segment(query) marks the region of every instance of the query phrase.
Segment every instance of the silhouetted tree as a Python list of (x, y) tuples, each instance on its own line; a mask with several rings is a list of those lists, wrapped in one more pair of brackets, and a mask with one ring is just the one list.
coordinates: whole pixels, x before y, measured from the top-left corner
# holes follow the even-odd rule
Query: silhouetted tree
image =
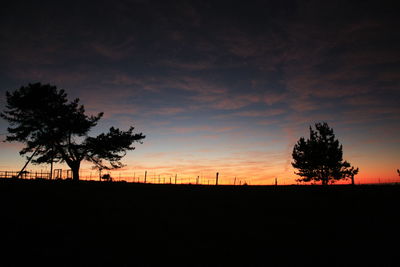
[(101, 176), (101, 179), (107, 181), (111, 182), (112, 180), (112, 176), (111, 178), (110, 174), (105, 174)]
[(333, 183), (338, 180), (351, 178), (354, 184), (354, 176), (358, 173), (359, 169), (351, 166), (349, 162), (343, 160), (343, 155), (342, 146), (335, 137), (333, 129), (329, 127), (327, 123), (316, 123), (314, 131), (310, 125), (310, 138), (306, 140), (302, 136), (295, 145), (292, 153), (293, 159), (292, 166), (299, 171), (294, 173), (302, 177), (297, 180), (306, 182), (313, 181), (320, 181), (325, 185), (329, 183)]
[(400, 170), (398, 169), (397, 168), (397, 172), (400, 177)]
[(79, 171), (82, 160), (91, 161), (98, 169), (114, 169), (124, 166), (120, 161), (127, 151), (135, 149), (132, 145), (135, 141), (141, 143), (145, 137), (142, 133), (136, 134), (132, 133), (135, 128), (131, 127), (127, 132), (111, 127), (109, 132), (93, 137), (88, 136), (89, 132), (97, 123), (104, 113), (100, 113), (95, 116), (89, 116), (85, 114), (84, 106), (79, 104), (79, 99), (68, 102), (67, 95), (63, 89), (59, 90), (54, 86), (35, 83), (6, 94), (7, 102), (6, 108), (0, 116), (9, 122), (8, 135), (5, 140), (13, 143), (13, 141), (25, 143), (25, 147), (20, 151), (21, 155), (33, 152), (21, 172), (31, 160), (35, 163), (65, 162), (72, 170), (74, 180), (79, 180)]

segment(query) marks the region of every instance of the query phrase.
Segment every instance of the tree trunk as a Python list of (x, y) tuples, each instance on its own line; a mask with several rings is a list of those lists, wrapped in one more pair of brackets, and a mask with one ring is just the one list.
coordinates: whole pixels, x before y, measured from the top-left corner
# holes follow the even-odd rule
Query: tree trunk
[(70, 164), (68, 164), (72, 171), (72, 179), (75, 181), (79, 181), (79, 176), (80, 162), (73, 162)]
[(79, 181), (79, 167), (77, 168), (73, 168), (72, 170), (73, 180), (75, 181)]

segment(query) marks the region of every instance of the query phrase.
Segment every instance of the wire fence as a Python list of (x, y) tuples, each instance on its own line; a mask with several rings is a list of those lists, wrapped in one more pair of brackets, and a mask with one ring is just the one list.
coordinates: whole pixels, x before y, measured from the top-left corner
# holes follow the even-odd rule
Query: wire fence
[[(36, 171), (34, 172), (24, 171), (20, 174), (19, 178), (26, 179), (50, 179), (50, 172)], [(17, 178), (19, 171), (0, 171), (0, 178), (6, 179), (9, 178)]]
[[(146, 171), (140, 174), (132, 173), (115, 173), (110, 172), (104, 173), (85, 171), (80, 171), (79, 175), (80, 180), (89, 181), (114, 181), (138, 183), (161, 184), (188, 184), (211, 185), (222, 184), (241, 185), (246, 184), (245, 180), (235, 179), (231, 181), (226, 179), (221, 182), (220, 181), (217, 173), (215, 178), (196, 176), (198, 177), (188, 176), (181, 176), (177, 174), (173, 175), (164, 175), (153, 173), (151, 174)], [(46, 170), (34, 171), (31, 170), (27, 171), (23, 171), (20, 175), (18, 171), (0, 171), (0, 178), (6, 179), (10, 178), (29, 179), (47, 179), (51, 180), (66, 179), (72, 179), (72, 172), (70, 169), (66, 170), (62, 169), (54, 169), (52, 173)]]
[[(231, 178), (226, 177), (220, 178), (217, 173), (214, 175), (197, 176), (180, 174), (156, 174), (155, 172), (151, 172), (144, 171), (139, 173), (133, 172), (112, 172), (100, 173), (95, 171), (81, 170), (80, 173), (80, 180), (89, 181), (111, 181), (137, 183), (158, 184), (177, 184), (212, 185), (250, 185), (251, 178), (239, 178), (237, 177)], [(69, 169), (54, 169), (52, 174), (47, 170), (33, 170), (23, 171), (20, 175), (18, 171), (0, 171), (0, 179), (8, 179), (12, 178), (27, 179), (67, 180), (72, 179), (72, 171)], [(376, 178), (374, 183), (362, 180), (358, 178), (355, 184), (400, 184), (400, 179)], [(314, 183), (290, 183), (288, 179), (279, 180), (276, 178), (269, 183), (265, 183), (264, 185), (309, 185)], [(350, 183), (347, 181), (342, 181), (337, 184), (345, 184)]]

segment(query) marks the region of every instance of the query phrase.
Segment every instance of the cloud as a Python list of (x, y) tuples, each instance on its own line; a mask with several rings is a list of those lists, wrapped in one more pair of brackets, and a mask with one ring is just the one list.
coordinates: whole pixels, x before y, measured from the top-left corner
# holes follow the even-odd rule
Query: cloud
[(66, 70), (62, 71), (54, 69), (48, 68), (36, 68), (25, 67), (15, 70), (11, 75), (13, 78), (24, 81), (27, 81), (27, 83), (37, 82), (48, 83), (60, 86), (61, 87), (69, 85), (75, 85), (83, 83), (87, 81), (91, 78), (92, 73), (86, 71), (82, 68), (78, 68), (74, 70)]
[[(2, 18), (4, 41), (0, 43), (0, 64), (2, 88), (38, 81), (49, 82), (67, 90), (71, 97), (80, 97), (90, 114), (105, 110), (105, 119), (99, 129), (109, 124), (129, 125), (138, 122), (158, 138), (157, 134), (162, 133), (178, 149), (208, 150), (192, 138), (197, 135), (226, 153), (217, 157), (213, 152), (201, 159), (194, 153), (152, 156), (169, 163), (139, 161), (143, 168), (160, 168), (160, 172), (187, 172), (189, 176), (205, 170), (211, 178), (219, 168), (221, 175), (251, 177), (256, 181), (267, 181), (275, 176), (292, 175), (288, 158), (293, 141), (307, 131), (307, 126), (318, 121), (327, 121), (338, 130), (346, 129), (345, 141), (351, 143), (360, 140), (374, 144), (379, 138), (377, 128), (387, 133), (380, 142), (394, 144), (400, 112), (398, 106), (400, 78), (399, 40), (393, 29), (399, 28), (398, 13), (386, 3), (367, 2), (359, 4), (331, 2), (312, 1), (305, 3), (274, 3), (258, 1), (244, 5), (232, 2), (228, 10), (224, 3), (183, 2), (173, 4), (162, 1), (123, 1), (111, 6), (100, 2), (94, 7), (89, 3), (73, 4), (61, 1), (54, 4), (26, 4), (23, 9), (7, 5)], [(270, 140), (273, 148), (284, 141), (289, 145), (279, 145), (281, 157), (269, 157), (263, 154), (247, 153), (256, 145), (248, 143), (249, 134), (254, 141)], [(242, 153), (247, 159), (236, 156), (229, 157), (230, 152)], [(247, 135), (234, 127), (248, 128)], [(163, 145), (153, 145), (160, 151)], [(368, 155), (369, 151), (359, 150), (363, 154)], [(271, 131), (279, 136), (268, 136)]]
[(135, 51), (135, 43), (134, 39), (130, 37), (131, 38), (128, 38), (122, 42), (115, 43), (107, 42), (93, 42), (91, 45), (94, 50), (95, 51), (99, 54), (107, 58), (115, 61), (119, 60), (124, 59), (131, 56)]
[(259, 98), (255, 97), (252, 95), (240, 95), (232, 96), (226, 95), (228, 96), (216, 97), (215, 97), (214, 101), (211, 101), (211, 105), (214, 109), (223, 110), (235, 110), (251, 105), (251, 104), (259, 102)]
[(281, 108), (276, 108), (278, 109), (274, 109), (258, 111), (251, 110), (234, 113), (234, 115), (245, 117), (268, 117), (280, 115), (284, 114), (287, 112), (286, 110)]
[(170, 68), (188, 71), (195, 71), (208, 70), (218, 68), (212, 60), (208, 60), (192, 61), (186, 62), (181, 60), (177, 60), (175, 59), (173, 60), (165, 60), (158, 63), (159, 65), (164, 66)]
[(187, 109), (179, 107), (162, 107), (155, 110), (149, 112), (148, 114), (150, 115), (154, 114), (156, 115), (160, 115), (169, 116), (179, 114), (186, 112), (187, 112)]
[(208, 125), (204, 125), (202, 126), (182, 127), (169, 127), (166, 129), (174, 133), (181, 134), (187, 134), (204, 132), (209, 133), (223, 133), (228, 132), (234, 130), (238, 128), (237, 126), (226, 126), (222, 127), (216, 126), (213, 127)]

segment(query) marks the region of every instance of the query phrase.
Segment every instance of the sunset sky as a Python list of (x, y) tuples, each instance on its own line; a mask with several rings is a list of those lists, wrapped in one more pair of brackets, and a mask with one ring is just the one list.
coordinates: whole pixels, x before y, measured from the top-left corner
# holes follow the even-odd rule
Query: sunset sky
[[(218, 172), (223, 183), (231, 183), (235, 177), (251, 184), (272, 184), (277, 176), (279, 183), (292, 184), (297, 177), (291, 165), (291, 154), (295, 143), (302, 136), (308, 136), (308, 126), (325, 120), (334, 130), (337, 137), (344, 147), (344, 159), (361, 169), (355, 180), (362, 183), (383, 181), (388, 182), (400, 181), (396, 171), (400, 166), (400, 23), (398, 9), (383, 1), (290, 1), (125, 1), (9, 1), (0, 8), (0, 106), (2, 111), (5, 104), (5, 93), (34, 82), (50, 83), (66, 90), (71, 100), (78, 96), (90, 115), (104, 110), (105, 116), (91, 134), (95, 135), (113, 126), (127, 129), (132, 125), (147, 138), (124, 158), (125, 168), (114, 175), (142, 175), (146, 169), (150, 176), (202, 177), (204, 183)], [(26, 160), (18, 154), (21, 144), (1, 142), (0, 147), (0, 170), (19, 170)], [(8, 124), (0, 119), (0, 139), (4, 140)], [(31, 166), (27, 169), (44, 169), (48, 166)], [(90, 165), (84, 165), (82, 169), (90, 171)]]

